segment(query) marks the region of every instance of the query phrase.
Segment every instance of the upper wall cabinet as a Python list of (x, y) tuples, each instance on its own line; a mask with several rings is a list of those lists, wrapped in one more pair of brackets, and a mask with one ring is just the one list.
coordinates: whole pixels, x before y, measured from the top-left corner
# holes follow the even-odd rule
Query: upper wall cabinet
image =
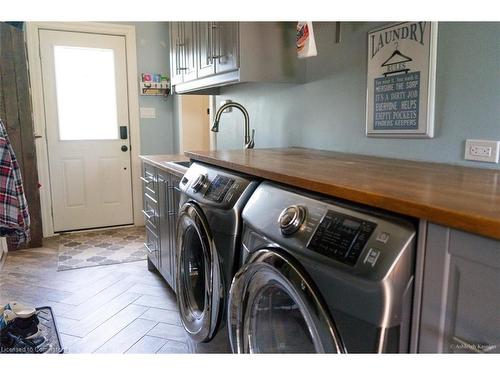
[(170, 53), (171, 81), (176, 93), (200, 92), (226, 85), (242, 82), (299, 82), (303, 79), (304, 66), (297, 58), (295, 50), (295, 24), (282, 22), (171, 22), (170, 27)]
[(171, 81), (172, 85), (195, 79), (197, 78), (197, 73), (195, 57), (196, 41), (196, 26), (194, 22), (175, 22), (170, 24), (170, 55)]

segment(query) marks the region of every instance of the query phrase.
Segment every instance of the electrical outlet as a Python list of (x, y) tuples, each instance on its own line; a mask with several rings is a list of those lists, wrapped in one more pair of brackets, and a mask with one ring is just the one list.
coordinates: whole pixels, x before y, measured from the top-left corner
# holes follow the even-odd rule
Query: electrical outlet
[(479, 140), (467, 139), (465, 145), (465, 159), (468, 160), (480, 161), (485, 162), (498, 163), (499, 159), (500, 141)]

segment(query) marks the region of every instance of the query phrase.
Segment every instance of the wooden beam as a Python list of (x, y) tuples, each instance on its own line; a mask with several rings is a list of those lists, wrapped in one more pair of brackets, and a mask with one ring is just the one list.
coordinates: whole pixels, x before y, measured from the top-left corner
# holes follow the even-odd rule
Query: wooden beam
[[(23, 183), (30, 213), (32, 241), (27, 247), (38, 247), (42, 245), (42, 235), (40, 201), (38, 185), (38, 174), (37, 170), (31, 102), (24, 36), (24, 32), (5, 23), (0, 23), (0, 115), (4, 121), (12, 146), (18, 160), (23, 178)], [(12, 245), (9, 241), (9, 249), (14, 250)]]

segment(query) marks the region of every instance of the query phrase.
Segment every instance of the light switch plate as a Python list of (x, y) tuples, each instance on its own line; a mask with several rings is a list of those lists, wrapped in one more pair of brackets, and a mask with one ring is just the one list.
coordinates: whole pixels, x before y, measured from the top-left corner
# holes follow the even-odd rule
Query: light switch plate
[(500, 141), (482, 140), (467, 139), (465, 145), (465, 159), (469, 160), (494, 163), (498, 163), (499, 161)]
[(156, 109), (153, 107), (140, 107), (140, 118), (147, 119), (155, 119), (156, 117)]

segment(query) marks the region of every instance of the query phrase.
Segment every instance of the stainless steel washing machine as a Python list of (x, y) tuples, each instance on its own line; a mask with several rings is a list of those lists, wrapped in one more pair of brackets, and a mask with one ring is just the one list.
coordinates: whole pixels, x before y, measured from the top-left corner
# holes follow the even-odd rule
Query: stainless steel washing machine
[(411, 221), (385, 213), (264, 182), (256, 190), (243, 210), (242, 267), (234, 277), (230, 291), (228, 309), (228, 324), (232, 350), (239, 353), (337, 353), (408, 352), (414, 274), (415, 226)]
[(181, 180), (179, 186), (182, 192), (177, 224), (176, 287), (178, 305), (182, 323), (193, 344), (195, 352), (231, 352), (226, 325), (227, 297), (230, 284), (239, 264), (241, 244), (241, 214), (243, 207), (259, 183), (247, 176), (194, 161)]

